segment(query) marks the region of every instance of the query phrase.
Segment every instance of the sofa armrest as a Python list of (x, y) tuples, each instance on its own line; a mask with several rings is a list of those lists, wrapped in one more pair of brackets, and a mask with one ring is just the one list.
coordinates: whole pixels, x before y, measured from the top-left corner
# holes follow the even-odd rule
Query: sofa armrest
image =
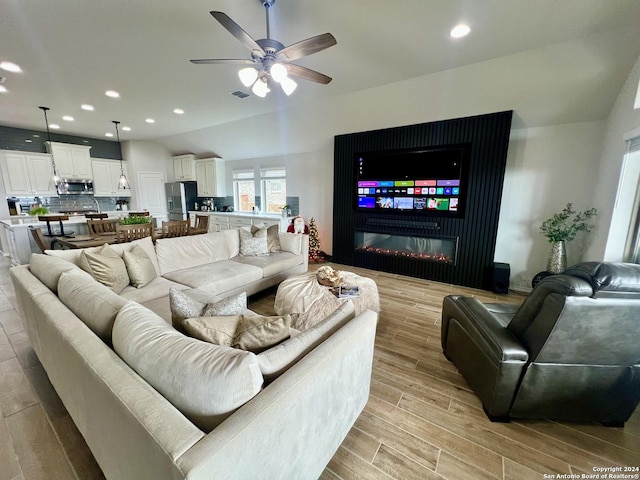
[(176, 462), (187, 477), (194, 480), (223, 478), (230, 479), (265, 478), (318, 478), (368, 401), (377, 314), (366, 310), (345, 325), (262, 391), (259, 395), (247, 403), (183, 455)]

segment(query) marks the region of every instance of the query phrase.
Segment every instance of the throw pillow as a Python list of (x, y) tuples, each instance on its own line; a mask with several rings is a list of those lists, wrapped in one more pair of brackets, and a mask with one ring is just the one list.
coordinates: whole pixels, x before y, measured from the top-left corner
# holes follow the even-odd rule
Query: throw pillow
[(243, 315), (236, 331), (232, 346), (240, 349), (258, 353), (274, 346), (286, 339), (290, 337), (290, 331), (291, 319), (290, 315), (280, 316), (269, 316), (253, 315), (249, 316)]
[(146, 285), (156, 278), (157, 274), (154, 264), (142, 247), (138, 245), (134, 245), (130, 251), (123, 251), (123, 258), (130, 280), (131, 285), (137, 288), (140, 288)]
[[(279, 232), (279, 225), (275, 224), (267, 228), (267, 239), (268, 249), (270, 253), (280, 252), (281, 250)], [(251, 227), (251, 233), (253, 234), (261, 229), (253, 224)]]
[(247, 256), (253, 256), (268, 255), (269, 253), (267, 238), (267, 229), (263, 228), (258, 230), (253, 234), (243, 228), (239, 229), (240, 237), (240, 255)]
[(239, 315), (231, 316), (205, 316), (183, 320), (182, 324), (185, 334), (207, 342), (253, 352), (258, 353), (274, 346), (290, 337), (290, 327), (291, 319), (289, 315), (281, 316)]
[(204, 302), (195, 299), (189, 295), (171, 286), (169, 291), (170, 305), (172, 320), (172, 324), (178, 331), (183, 331), (182, 321), (186, 319), (207, 316), (232, 315), (239, 315), (243, 314), (247, 307), (247, 299), (245, 291), (218, 301)]
[(186, 319), (181, 323), (186, 334), (192, 337), (211, 343), (224, 346), (231, 347), (234, 339), (236, 330), (242, 318), (242, 315), (234, 315), (230, 316), (222, 316), (200, 317)]
[(109, 246), (106, 245), (101, 248), (99, 252), (93, 253), (82, 252), (81, 257), (81, 265), (85, 264), (88, 265), (89, 273), (99, 282), (111, 289), (116, 293), (120, 293), (130, 282), (126, 266), (122, 258)]

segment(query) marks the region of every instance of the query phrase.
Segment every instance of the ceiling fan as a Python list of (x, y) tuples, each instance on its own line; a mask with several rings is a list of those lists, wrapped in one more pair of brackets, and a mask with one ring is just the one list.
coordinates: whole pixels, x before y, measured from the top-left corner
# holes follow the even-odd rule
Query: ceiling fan
[(290, 76), (296, 77), (322, 84), (328, 84), (333, 79), (319, 72), (290, 62), (318, 52), (337, 44), (336, 40), (331, 34), (327, 33), (309, 38), (285, 47), (282, 43), (270, 37), (269, 10), (276, 0), (259, 0), (265, 8), (266, 14), (266, 38), (255, 40), (249, 35), (225, 13), (217, 11), (210, 11), (211, 15), (238, 40), (251, 51), (251, 59), (195, 59), (190, 61), (195, 64), (234, 64), (247, 65), (239, 73), (240, 80), (247, 87), (251, 87), (254, 94), (263, 98), (270, 91), (269, 87), (271, 80), (280, 84), (284, 92), (289, 95), (296, 89), (297, 84)]

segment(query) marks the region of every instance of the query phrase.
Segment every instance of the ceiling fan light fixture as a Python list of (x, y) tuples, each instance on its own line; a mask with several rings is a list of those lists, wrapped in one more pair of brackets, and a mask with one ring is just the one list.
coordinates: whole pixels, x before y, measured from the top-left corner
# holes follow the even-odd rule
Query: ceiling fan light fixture
[(251, 67), (241, 69), (238, 73), (238, 75), (242, 83), (245, 87), (249, 87), (255, 83), (258, 77), (258, 72), (255, 68)]
[(252, 91), (255, 95), (259, 97), (264, 98), (270, 90), (266, 81), (264, 78), (260, 78), (255, 82), (253, 86)]
[(270, 67), (269, 71), (272, 79), (276, 82), (280, 83), (284, 81), (288, 77), (288, 73), (287, 69), (284, 65), (279, 63), (275, 63)]
[(295, 90), (297, 87), (297, 83), (292, 79), (288, 77), (286, 77), (280, 83), (282, 88), (284, 92), (287, 96), (291, 95)]

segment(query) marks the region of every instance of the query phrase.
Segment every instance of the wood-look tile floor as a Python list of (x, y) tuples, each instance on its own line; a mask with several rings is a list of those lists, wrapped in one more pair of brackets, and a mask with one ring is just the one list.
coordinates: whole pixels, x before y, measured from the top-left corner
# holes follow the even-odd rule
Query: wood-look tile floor
[[(491, 423), (484, 414), (479, 401), (453, 366), (441, 353), (439, 316), (443, 297), (449, 294), (473, 295), (486, 302), (522, 302), (521, 295), (496, 295), (490, 292), (339, 265), (332, 266), (376, 279), (382, 307), (378, 324), (370, 400), (355, 425), (321, 476), (324, 480), (345, 479), (541, 479), (560, 474), (592, 474), (597, 467), (640, 467), (640, 409), (636, 412), (623, 429), (603, 427), (597, 424), (576, 424), (547, 421), (515, 421), (509, 424)], [(0, 257), (0, 466), (0, 480), (101, 479), (103, 475), (46, 376), (31, 347), (22, 327), (8, 273), (8, 262)], [(274, 289), (251, 299), (251, 308), (265, 314), (273, 313)]]

